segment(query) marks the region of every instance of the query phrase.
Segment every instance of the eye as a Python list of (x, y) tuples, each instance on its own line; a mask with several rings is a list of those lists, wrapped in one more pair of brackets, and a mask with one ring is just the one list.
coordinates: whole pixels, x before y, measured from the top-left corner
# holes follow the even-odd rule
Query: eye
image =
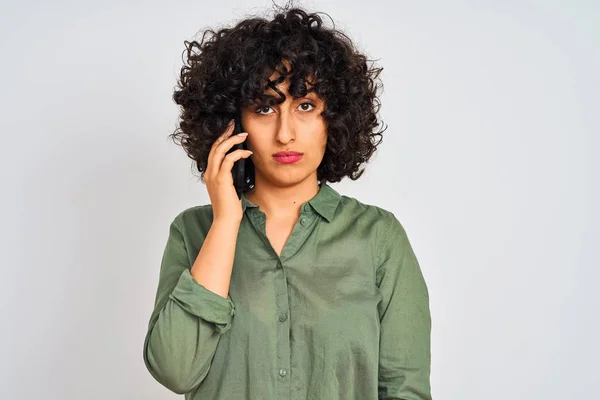
[(262, 111), (266, 109), (267, 110), (272, 108), (270, 106), (260, 105), (257, 107), (256, 107), (254, 112), (261, 115), (268, 115), (261, 112)]
[(308, 106), (307, 105), (312, 107), (312, 108), (308, 110), (304, 109), (302, 110), (305, 111), (309, 111), (316, 107), (315, 104), (314, 104), (310, 102), (305, 102), (300, 104), (300, 107), (304, 106)]
[[(261, 111), (267, 111), (272, 108), (271, 107), (266, 105), (258, 105), (254, 110), (255, 113), (262, 115), (268, 115), (271, 113), (264, 113)], [(304, 111), (306, 112), (310, 111), (316, 107), (312, 102), (306, 102), (302, 103), (298, 106), (301, 107), (303, 112)], [(306, 109), (305, 105), (313, 108)]]

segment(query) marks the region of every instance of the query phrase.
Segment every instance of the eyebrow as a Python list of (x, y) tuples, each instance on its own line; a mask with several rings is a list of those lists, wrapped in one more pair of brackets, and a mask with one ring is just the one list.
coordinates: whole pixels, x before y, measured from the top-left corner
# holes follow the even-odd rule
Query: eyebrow
[[(317, 102), (323, 102), (324, 100), (318, 96), (315, 92), (308, 92), (306, 95), (297, 97), (292, 96), (288, 93), (284, 93), (287, 99), (291, 96), (292, 100), (303, 99), (303, 98)], [(278, 98), (279, 94), (275, 93), (265, 92), (261, 95), (262, 96), (256, 100), (259, 102), (264, 102), (269, 98)]]

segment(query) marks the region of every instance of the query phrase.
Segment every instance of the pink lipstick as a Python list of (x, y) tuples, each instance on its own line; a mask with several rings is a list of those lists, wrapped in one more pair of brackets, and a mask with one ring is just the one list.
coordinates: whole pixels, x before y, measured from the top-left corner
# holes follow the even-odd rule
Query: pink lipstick
[(277, 162), (282, 163), (294, 163), (298, 161), (302, 158), (303, 154), (301, 153), (296, 152), (292, 151), (283, 151), (272, 155)]

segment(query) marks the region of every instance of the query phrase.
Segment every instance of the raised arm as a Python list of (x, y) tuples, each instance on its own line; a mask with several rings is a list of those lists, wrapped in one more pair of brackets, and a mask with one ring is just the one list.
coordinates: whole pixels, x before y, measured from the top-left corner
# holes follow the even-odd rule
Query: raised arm
[(189, 392), (199, 385), (207, 374), (220, 337), (228, 330), (236, 309), (228, 295), (240, 222), (243, 216), (241, 202), (236, 193), (231, 172), (234, 162), (250, 156), (251, 152), (244, 150), (238, 150), (225, 154), (234, 144), (243, 142), (247, 138), (244, 134), (232, 136), (234, 126), (232, 121), (227, 129), (212, 145), (204, 178), (212, 204), (213, 220), (192, 266), (186, 248), (181, 222), (183, 212), (171, 222), (169, 235), (162, 260), (158, 287), (153, 311), (144, 344), (144, 360), (147, 368), (155, 379), (173, 392), (181, 394)]
[[(182, 394), (190, 391), (202, 382), (209, 370), (211, 361), (217, 346), (220, 336), (228, 330), (235, 311), (234, 305), (229, 297), (223, 297), (199, 283), (193, 276), (191, 270), (202, 271), (201, 265), (213, 266), (220, 263), (202, 264), (202, 259), (215, 260), (218, 253), (225, 262), (230, 262), (229, 252), (234, 249), (239, 225), (213, 223), (194, 264), (191, 269), (182, 234), (176, 220), (172, 224), (162, 260), (159, 280), (154, 309), (150, 321), (144, 344), (144, 359), (146, 367), (155, 379), (173, 392)], [(226, 266), (214, 275), (220, 275), (219, 281), (228, 284), (232, 266)]]

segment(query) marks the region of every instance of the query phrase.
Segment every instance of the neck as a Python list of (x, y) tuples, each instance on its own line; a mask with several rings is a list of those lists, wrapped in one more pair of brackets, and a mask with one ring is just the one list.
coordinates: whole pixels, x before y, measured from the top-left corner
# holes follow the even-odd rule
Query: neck
[(253, 189), (245, 194), (246, 198), (253, 203), (258, 205), (263, 212), (269, 216), (278, 217), (298, 217), (302, 204), (312, 199), (318, 193), (319, 189), (318, 182), (315, 176), (307, 179), (293, 186), (276, 186), (255, 176), (255, 185)]

